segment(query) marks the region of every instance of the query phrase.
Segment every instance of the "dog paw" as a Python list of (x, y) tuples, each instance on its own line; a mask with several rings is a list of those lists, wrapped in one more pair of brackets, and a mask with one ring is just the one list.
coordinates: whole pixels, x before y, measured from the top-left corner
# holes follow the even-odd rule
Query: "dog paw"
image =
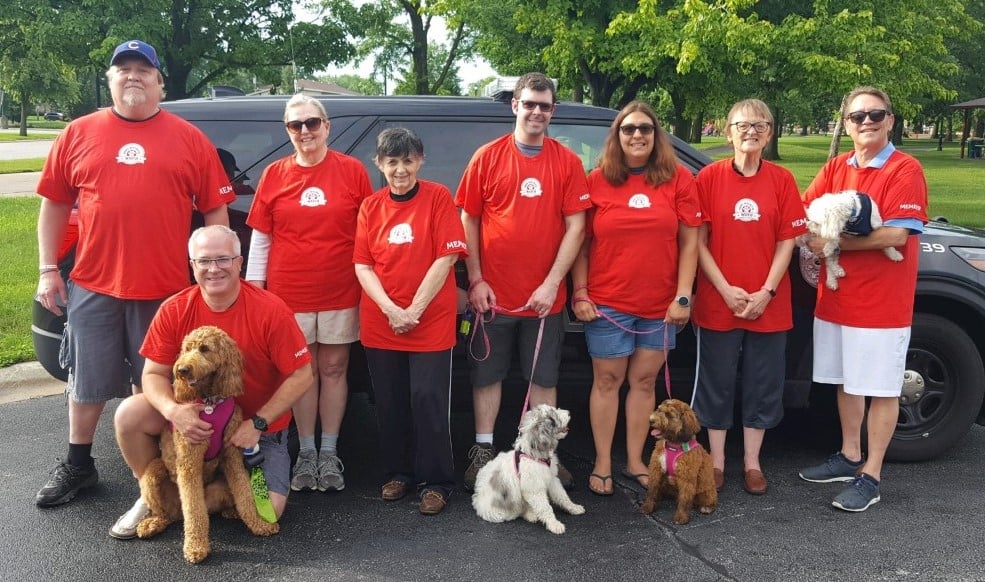
[(655, 509), (655, 503), (651, 501), (645, 501), (641, 507), (641, 512), (647, 515), (649, 515), (653, 513)]
[(262, 521), (250, 530), (254, 535), (264, 537), (275, 535), (279, 533), (279, 523), (271, 523), (264, 521)]
[(138, 538), (147, 539), (155, 536), (164, 531), (168, 525), (167, 521), (159, 517), (151, 516), (143, 520), (137, 525), (136, 532)]
[(190, 563), (196, 564), (202, 562), (209, 554), (209, 546), (207, 545), (203, 547), (190, 547), (186, 544), (183, 553), (186, 560)]
[(585, 509), (584, 506), (575, 504), (570, 507), (568, 513), (572, 515), (581, 515), (585, 513)]
[(701, 514), (707, 515), (710, 514), (714, 512), (716, 508), (715, 506), (702, 506), (698, 508)]
[(552, 533), (560, 535), (565, 533), (566, 529), (565, 525), (559, 521), (552, 522), (545, 523), (547, 529)]
[(678, 525), (684, 525), (690, 522), (690, 514), (686, 512), (684, 513), (679, 512), (675, 514), (674, 519), (674, 523)]

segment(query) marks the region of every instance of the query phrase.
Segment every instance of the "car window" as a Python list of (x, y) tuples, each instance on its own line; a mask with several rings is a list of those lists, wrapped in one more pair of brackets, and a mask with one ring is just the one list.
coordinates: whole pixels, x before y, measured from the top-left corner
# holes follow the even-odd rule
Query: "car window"
[(382, 188), (385, 184), (385, 179), (374, 163), (376, 137), (384, 129), (392, 127), (404, 127), (416, 133), (422, 140), (425, 152), (425, 162), (420, 171), (420, 178), (443, 184), (453, 192), (457, 189), (463, 172), (476, 149), (482, 145), (511, 131), (512, 121), (508, 119), (483, 121), (467, 120), (430, 121), (390, 119), (377, 123), (350, 153), (365, 164), (375, 188)]
[(594, 125), (559, 123), (552, 123), (549, 130), (549, 134), (570, 149), (580, 158), (587, 174), (597, 166), (609, 125)]

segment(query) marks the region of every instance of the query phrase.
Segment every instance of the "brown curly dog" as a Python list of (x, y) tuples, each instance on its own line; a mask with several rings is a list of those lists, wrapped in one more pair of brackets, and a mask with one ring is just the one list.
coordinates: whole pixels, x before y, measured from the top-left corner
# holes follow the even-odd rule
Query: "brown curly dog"
[(203, 326), (194, 330), (184, 338), (181, 352), (173, 367), (175, 400), (180, 403), (201, 402), (207, 406), (200, 416), (215, 426), (214, 442), (190, 443), (177, 431), (167, 430), (160, 436), (161, 457), (152, 461), (139, 481), (141, 493), (151, 512), (138, 526), (137, 535), (141, 538), (149, 538), (162, 532), (173, 522), (184, 519), (184, 554), (188, 562), (199, 563), (209, 555), (209, 513), (223, 512), (226, 517), (240, 517), (254, 535), (267, 536), (278, 533), (280, 525), (262, 520), (257, 512), (241, 449), (223, 444), (242, 422), (242, 412), (233, 399), (243, 392), (243, 358), (235, 342), (222, 330), (213, 326)]
[(681, 525), (690, 522), (690, 513), (696, 501), (699, 511), (703, 514), (711, 514), (717, 506), (717, 492), (715, 488), (711, 456), (694, 438), (701, 428), (691, 406), (677, 399), (667, 399), (650, 415), (651, 433), (657, 440), (649, 465), (649, 483), (645, 500), (641, 508), (642, 512), (649, 515), (654, 511), (662, 496), (676, 497), (678, 502), (674, 523)]

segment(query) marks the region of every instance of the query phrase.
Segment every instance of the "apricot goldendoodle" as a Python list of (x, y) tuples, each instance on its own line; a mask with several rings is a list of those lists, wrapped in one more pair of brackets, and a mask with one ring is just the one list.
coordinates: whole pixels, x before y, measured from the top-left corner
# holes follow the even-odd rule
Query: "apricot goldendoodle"
[(167, 430), (160, 436), (161, 456), (150, 463), (140, 480), (141, 494), (151, 513), (138, 525), (137, 534), (140, 538), (149, 538), (162, 532), (173, 522), (184, 519), (184, 558), (191, 563), (202, 562), (210, 553), (209, 532), (209, 514), (219, 512), (242, 519), (252, 533), (261, 536), (273, 535), (279, 531), (279, 524), (265, 521), (258, 515), (241, 449), (223, 444), (242, 422), (242, 414), (234, 399), (243, 392), (243, 357), (235, 342), (222, 330), (213, 326), (203, 326), (194, 330), (184, 338), (181, 352), (173, 367), (175, 400), (180, 403), (201, 402), (207, 405), (201, 417), (213, 423), (215, 432), (212, 442), (188, 443), (179, 431)]
[(655, 510), (662, 496), (676, 497), (678, 503), (674, 518), (675, 524), (687, 524), (690, 520), (690, 513), (696, 503), (701, 514), (711, 514), (717, 506), (717, 492), (715, 488), (711, 456), (694, 438), (701, 428), (695, 414), (689, 405), (677, 399), (666, 399), (650, 416), (651, 434), (658, 439), (649, 463), (649, 483), (645, 500), (641, 508), (643, 513), (650, 514)]

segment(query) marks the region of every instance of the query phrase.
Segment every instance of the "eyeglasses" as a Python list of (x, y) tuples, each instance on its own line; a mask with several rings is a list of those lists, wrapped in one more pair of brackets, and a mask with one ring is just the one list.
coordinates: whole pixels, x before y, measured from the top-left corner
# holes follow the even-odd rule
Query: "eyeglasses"
[(533, 111), (538, 108), (543, 112), (549, 112), (553, 111), (555, 107), (555, 103), (542, 102), (536, 101), (520, 100), (519, 102), (524, 109), (529, 111)]
[(619, 129), (622, 134), (626, 136), (633, 136), (638, 131), (644, 136), (652, 134), (655, 130), (655, 125), (651, 124), (644, 124), (636, 125), (630, 124), (620, 125)]
[(317, 117), (313, 117), (301, 121), (297, 120), (286, 122), (285, 125), (288, 131), (292, 133), (297, 134), (301, 132), (303, 126), (307, 128), (311, 133), (317, 130), (321, 127), (324, 119)]
[(736, 128), (740, 133), (744, 133), (748, 131), (752, 128), (757, 133), (764, 133), (768, 131), (771, 125), (769, 122), (762, 121), (753, 123), (743, 121), (741, 122), (734, 122), (730, 124)]
[(190, 263), (199, 268), (205, 270), (210, 268), (213, 264), (218, 268), (222, 269), (231, 267), (233, 262), (237, 257), (220, 257), (211, 259), (207, 258), (190, 259)]
[(874, 109), (867, 112), (865, 111), (857, 111), (846, 114), (846, 118), (858, 125), (863, 124), (867, 116), (872, 122), (877, 123), (881, 122), (886, 118), (888, 111), (884, 109)]

